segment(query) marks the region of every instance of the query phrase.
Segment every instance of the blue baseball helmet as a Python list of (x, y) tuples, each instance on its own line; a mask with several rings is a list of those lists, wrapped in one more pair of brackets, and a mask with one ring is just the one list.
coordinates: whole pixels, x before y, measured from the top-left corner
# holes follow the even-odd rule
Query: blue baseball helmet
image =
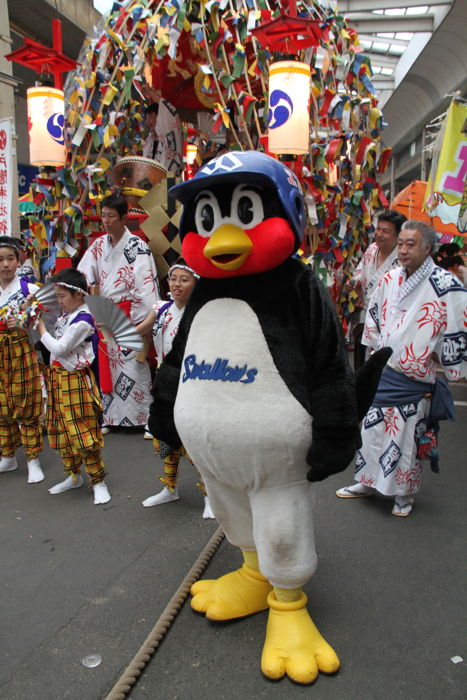
[[(169, 191), (169, 195), (179, 200), (185, 206), (189, 204), (198, 193), (215, 185), (226, 183), (245, 183), (260, 184), (275, 190), (284, 210), (287, 219), (296, 237), (298, 247), (303, 237), (306, 219), (304, 201), (301, 185), (293, 172), (281, 162), (263, 153), (256, 151), (232, 151), (219, 156), (202, 166), (192, 179), (172, 187)], [(186, 218), (183, 212), (180, 222), (180, 239), (187, 233), (184, 226)]]

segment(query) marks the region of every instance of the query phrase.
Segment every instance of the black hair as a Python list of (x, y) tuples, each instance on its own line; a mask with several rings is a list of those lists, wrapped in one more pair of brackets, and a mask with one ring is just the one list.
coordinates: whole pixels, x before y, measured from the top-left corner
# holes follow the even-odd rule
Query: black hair
[(452, 242), (450, 243), (445, 243), (439, 246), (437, 253), (439, 254), (444, 253), (449, 257), (455, 256), (460, 253), (461, 247), (456, 243)]
[(105, 207), (116, 210), (119, 215), (120, 219), (128, 213), (128, 203), (125, 197), (118, 193), (113, 193), (103, 198), (101, 202), (101, 211)]
[[(65, 268), (50, 279), (51, 284), (59, 284), (61, 283), (68, 284), (83, 290), (83, 292), (87, 292), (87, 281), (85, 275), (76, 269), (72, 268)], [(77, 290), (69, 289), (73, 296), (75, 295)]]
[(463, 258), (459, 255), (453, 255), (448, 257), (442, 258), (437, 262), (438, 266), (446, 270), (456, 265), (463, 266)]
[(144, 116), (146, 117), (148, 114), (152, 114), (153, 113), (158, 114), (159, 110), (159, 106), (158, 103), (152, 103), (145, 108)]
[(407, 220), (405, 216), (397, 211), (392, 209), (384, 210), (377, 215), (377, 221), (386, 221), (394, 224), (397, 234), (399, 234), (401, 230), (402, 226)]
[(12, 249), (15, 253), (17, 260), (19, 260), (19, 257), (20, 249), (14, 238), (10, 236), (0, 236), (0, 247), (7, 247)]

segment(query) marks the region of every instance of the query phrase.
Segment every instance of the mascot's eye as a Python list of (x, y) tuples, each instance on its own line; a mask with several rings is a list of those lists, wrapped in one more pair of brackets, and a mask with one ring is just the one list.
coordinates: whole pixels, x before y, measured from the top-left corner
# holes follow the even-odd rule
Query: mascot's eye
[(238, 215), (240, 220), (246, 225), (250, 223), (253, 219), (254, 215), (253, 208), (253, 203), (251, 199), (246, 196), (242, 196), (238, 203)]
[(264, 212), (263, 203), (259, 192), (247, 185), (238, 185), (235, 189), (232, 195), (231, 210), (231, 222), (236, 224), (243, 228), (252, 228), (261, 222), (264, 218)]
[(206, 231), (212, 231), (214, 224), (214, 213), (211, 204), (204, 204), (200, 212), (201, 226)]
[(201, 192), (196, 203), (195, 212), (195, 223), (198, 234), (204, 237), (209, 237), (214, 230), (220, 225), (221, 215), (220, 208), (217, 200), (213, 193), (208, 191)]

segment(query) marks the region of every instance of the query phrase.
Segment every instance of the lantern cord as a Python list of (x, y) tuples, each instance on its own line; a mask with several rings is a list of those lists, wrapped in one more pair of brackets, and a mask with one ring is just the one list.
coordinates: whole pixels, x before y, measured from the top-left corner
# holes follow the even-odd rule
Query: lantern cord
[(224, 537), (224, 533), (219, 526), (204, 548), (175, 593), (139, 650), (104, 700), (124, 700), (139, 677), (155, 652), (187, 597), (192, 585), (199, 577), (220, 545)]
[(40, 73), (38, 77), (40, 86), (48, 87), (52, 87), (54, 84), (54, 76), (51, 70), (50, 64), (46, 60), (42, 65)]

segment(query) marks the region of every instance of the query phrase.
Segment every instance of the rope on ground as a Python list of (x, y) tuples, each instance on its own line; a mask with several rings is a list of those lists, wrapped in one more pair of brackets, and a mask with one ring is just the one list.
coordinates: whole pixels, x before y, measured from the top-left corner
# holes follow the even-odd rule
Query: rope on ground
[(110, 692), (104, 700), (124, 700), (156, 650), (188, 595), (192, 585), (200, 576), (224, 538), (224, 534), (219, 527), (204, 548), (190, 570), (169, 602), (143, 644)]

